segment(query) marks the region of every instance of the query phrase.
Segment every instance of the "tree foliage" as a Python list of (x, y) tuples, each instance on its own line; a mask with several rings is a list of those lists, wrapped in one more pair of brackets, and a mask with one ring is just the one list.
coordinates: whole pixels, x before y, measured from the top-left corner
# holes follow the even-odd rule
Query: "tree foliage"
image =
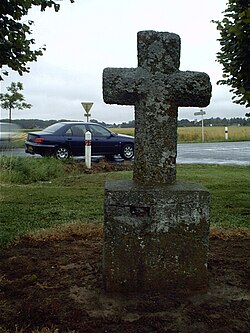
[[(21, 75), (25, 72), (29, 72), (29, 68), (26, 63), (30, 62), (37, 61), (37, 57), (42, 55), (45, 50), (45, 46), (33, 51), (32, 47), (35, 43), (34, 39), (29, 37), (32, 33), (31, 28), (34, 22), (30, 20), (23, 22), (21, 21), (23, 17), (28, 14), (28, 10), (33, 6), (40, 6), (42, 12), (48, 7), (54, 7), (55, 11), (60, 10), (60, 5), (56, 1), (48, 0), (1, 0), (0, 4), (0, 68), (2, 71), (3, 66), (7, 66)], [(8, 75), (8, 73), (5, 69), (2, 74)], [(74, 0), (69, 1), (74, 2)], [(2, 80), (1, 75), (0, 80)]]
[(250, 0), (228, 0), (227, 8), (224, 12), (224, 18), (220, 21), (212, 21), (217, 24), (217, 28), (220, 32), (220, 36), (219, 41), (222, 49), (217, 54), (217, 61), (223, 65), (223, 79), (219, 80), (217, 84), (228, 85), (232, 88), (230, 90), (233, 94), (233, 102), (248, 107), (250, 106)]
[(11, 122), (11, 114), (13, 109), (23, 110), (24, 109), (29, 109), (33, 106), (32, 105), (25, 102), (25, 98), (21, 92), (23, 90), (23, 86), (22, 83), (18, 82), (16, 83), (12, 82), (10, 87), (6, 88), (8, 92), (8, 93), (3, 94), (1, 92), (0, 97), (1, 107), (9, 111), (9, 122)]

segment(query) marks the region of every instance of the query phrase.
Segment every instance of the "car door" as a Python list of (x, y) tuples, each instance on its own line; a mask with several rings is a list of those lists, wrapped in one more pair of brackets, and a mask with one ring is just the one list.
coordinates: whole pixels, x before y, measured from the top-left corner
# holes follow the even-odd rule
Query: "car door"
[(65, 140), (68, 144), (69, 146), (73, 156), (84, 156), (85, 152), (85, 140), (86, 126), (83, 124), (72, 124), (67, 130), (64, 135), (65, 136)]
[(116, 153), (116, 149), (118, 145), (112, 133), (105, 128), (101, 126), (93, 124), (88, 124), (88, 130), (91, 132), (92, 136), (92, 155), (97, 155), (114, 154)]

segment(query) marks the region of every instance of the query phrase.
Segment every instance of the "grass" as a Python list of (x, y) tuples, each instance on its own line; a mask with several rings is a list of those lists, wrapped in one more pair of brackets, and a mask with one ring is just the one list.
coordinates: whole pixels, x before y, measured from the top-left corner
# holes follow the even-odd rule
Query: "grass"
[(1, 181), (19, 184), (23, 184), (30, 183), (38, 181), (46, 181), (55, 178), (59, 177), (63, 171), (63, 164), (58, 162), (56, 159), (46, 158), (42, 159), (38, 162), (34, 159), (27, 160), (27, 158), (17, 157), (12, 157), (2, 156), (0, 159), (0, 168), (1, 172), (0, 179)]
[[(201, 127), (179, 127), (178, 130), (178, 142), (200, 142), (202, 138), (201, 135)], [(250, 126), (228, 126), (228, 141), (250, 141)], [(204, 138), (205, 142), (214, 142), (225, 141), (225, 127), (220, 127), (214, 127), (204, 127)]]
[[(63, 162), (53, 159), (5, 158), (1, 157), (0, 162), (0, 202), (1, 206), (0, 217), (0, 246), (4, 246), (20, 236), (35, 230), (44, 229), (67, 224), (102, 223), (103, 219), (104, 185), (106, 180), (117, 179), (132, 179), (132, 171), (112, 172), (86, 173), (83, 163), (77, 162)], [(249, 227), (250, 208), (249, 204), (250, 184), (249, 175), (250, 167), (219, 166), (211, 165), (178, 165), (178, 180), (193, 181), (203, 184), (209, 189), (212, 197), (211, 214), (211, 222), (213, 227), (228, 228), (244, 228)]]
[(102, 221), (102, 194), (99, 186), (92, 186), (89, 188), (82, 186), (76, 186), (72, 187), (59, 185), (51, 183), (49, 184), (42, 184), (30, 186), (12, 186), (1, 188), (5, 199), (1, 203), (0, 244), (5, 244), (9, 241), (17, 236), (24, 234), (35, 229), (48, 228), (57, 225), (72, 223), (97, 223)]
[(177, 170), (179, 178), (180, 178), (186, 181), (193, 181), (200, 183), (208, 188), (211, 194), (211, 222), (212, 226), (227, 228), (235, 228), (244, 227), (246, 228), (250, 226), (250, 205), (249, 201), (250, 191), (250, 180), (249, 175), (250, 171), (250, 167), (246, 167), (214, 165), (179, 165)]
[[(191, 142), (201, 142), (201, 127), (178, 127), (178, 143)], [(228, 126), (228, 141), (250, 141), (250, 126)], [(225, 141), (225, 127), (219, 126), (220, 127), (215, 126), (211, 127), (204, 127), (204, 136), (205, 142), (216, 142)], [(122, 134), (130, 135), (134, 136), (134, 128), (114, 128), (113, 131)]]

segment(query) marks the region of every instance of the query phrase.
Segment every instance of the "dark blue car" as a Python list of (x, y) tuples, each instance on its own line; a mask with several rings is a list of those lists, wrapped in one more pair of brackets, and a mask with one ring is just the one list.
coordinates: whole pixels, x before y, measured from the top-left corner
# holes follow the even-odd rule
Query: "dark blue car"
[(125, 135), (116, 134), (101, 125), (92, 123), (74, 122), (59, 122), (48, 127), (41, 131), (29, 132), (25, 143), (26, 147), (26, 153), (34, 154), (38, 154), (42, 156), (54, 156), (59, 159), (66, 159), (72, 156), (85, 156), (85, 134), (88, 130), (92, 135), (91, 150), (92, 156), (103, 155), (110, 159), (115, 155), (120, 155), (123, 159), (128, 160), (132, 159), (134, 155), (134, 137)]

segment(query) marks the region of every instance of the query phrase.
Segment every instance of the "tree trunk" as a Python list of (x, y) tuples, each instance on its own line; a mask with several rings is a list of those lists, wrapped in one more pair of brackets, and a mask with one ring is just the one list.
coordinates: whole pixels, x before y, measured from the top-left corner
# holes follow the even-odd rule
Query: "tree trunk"
[(9, 120), (8, 118), (9, 122), (10, 124), (12, 122), (11, 117), (12, 112), (12, 108), (10, 106), (9, 111)]

